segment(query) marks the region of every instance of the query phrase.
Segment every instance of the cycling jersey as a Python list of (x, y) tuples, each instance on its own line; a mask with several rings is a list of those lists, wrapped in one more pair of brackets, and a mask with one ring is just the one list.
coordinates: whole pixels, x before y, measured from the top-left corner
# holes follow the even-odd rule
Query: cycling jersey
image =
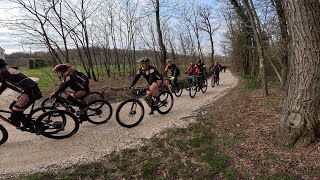
[(206, 70), (206, 65), (203, 63), (197, 63), (196, 66), (197, 66), (199, 70), (199, 74), (200, 73), (204, 74)]
[(191, 65), (186, 69), (186, 73), (188, 73), (190, 75), (194, 75), (198, 74), (199, 70), (197, 66), (193, 65)]
[(76, 92), (78, 91), (82, 91), (89, 92), (89, 83), (87, 77), (82, 73), (74, 69), (72, 69), (69, 74), (65, 77), (64, 76), (64, 81), (63, 83), (55, 93), (56, 94), (58, 94), (62, 92), (69, 87), (74, 91)]
[(0, 82), (2, 83), (0, 89), (0, 94), (7, 88), (9, 88), (20, 93), (24, 93), (22, 92), (28, 93), (29, 91), (35, 87), (37, 87), (37, 83), (32, 80), (23, 74), (19, 71), (15, 69), (11, 68), (3, 67), (4, 68), (0, 68)]
[(147, 69), (145, 70), (141, 68), (138, 71), (132, 83), (132, 86), (134, 86), (138, 81), (142, 74), (147, 81), (149, 86), (150, 85), (151, 87), (152, 83), (159, 81), (157, 80), (162, 80), (162, 76), (153, 66), (149, 65)]
[(166, 77), (167, 75), (167, 73), (170, 69), (171, 73), (171, 76), (176, 77), (178, 77), (180, 75), (180, 71), (178, 67), (174, 64), (169, 65), (171, 66), (167, 65), (165, 69), (165, 73), (164, 73)]

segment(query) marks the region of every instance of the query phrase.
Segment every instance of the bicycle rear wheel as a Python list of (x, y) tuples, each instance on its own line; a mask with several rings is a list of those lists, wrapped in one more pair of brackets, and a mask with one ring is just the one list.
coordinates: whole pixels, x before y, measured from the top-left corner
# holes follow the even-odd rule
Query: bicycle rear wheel
[(164, 91), (160, 93), (157, 98), (159, 101), (157, 105), (156, 110), (161, 114), (166, 114), (172, 109), (174, 101), (172, 93), (171, 93), (168, 91)]
[(144, 114), (144, 107), (142, 103), (139, 100), (135, 99), (129, 99), (127, 100), (122, 102), (118, 107), (116, 111), (116, 119), (118, 123), (122, 126), (127, 128), (131, 128), (136, 126), (143, 120)]
[(39, 116), (36, 120), (36, 125), (39, 126), (40, 124), (41, 133), (43, 136), (54, 139), (61, 139), (70, 137), (76, 133), (78, 131), (79, 127), (79, 122), (77, 118), (71, 113), (63, 110), (55, 109), (54, 110), (48, 111)]
[(88, 103), (87, 108), (88, 106), (87, 111), (88, 120), (90, 123), (97, 124), (102, 124), (107, 122), (112, 116), (113, 109), (112, 108), (111, 104), (107, 101), (103, 99), (96, 99), (98, 100), (94, 100)]
[(206, 79), (202, 80), (202, 84), (201, 82), (202, 85), (201, 90), (204, 94), (206, 92), (208, 85), (208, 83)]
[(0, 145), (5, 143), (8, 139), (8, 133), (6, 129), (4, 128), (5, 127), (0, 124)]
[(102, 93), (98, 92), (90, 92), (84, 99), (84, 101), (88, 104), (93, 101), (96, 100), (101, 99), (105, 99), (105, 98)]

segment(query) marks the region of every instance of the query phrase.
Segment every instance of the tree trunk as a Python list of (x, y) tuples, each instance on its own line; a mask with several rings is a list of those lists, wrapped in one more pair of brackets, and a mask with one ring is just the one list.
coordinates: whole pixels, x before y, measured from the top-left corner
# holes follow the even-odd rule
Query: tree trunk
[(159, 0), (156, 0), (156, 21), (158, 36), (158, 40), (160, 48), (160, 55), (161, 67), (162, 65), (161, 69), (165, 69), (164, 68), (166, 64), (166, 50), (165, 46), (163, 42), (163, 40), (160, 21), (160, 9)]
[(259, 57), (259, 78), (262, 82), (263, 87), (265, 96), (269, 95), (268, 94), (267, 82), (266, 78), (265, 55), (264, 49), (262, 44), (261, 33), (260, 22), (257, 16), (254, 8), (252, 5), (252, 1), (250, 0), (251, 4), (251, 5), (249, 4), (248, 0), (243, 0), (245, 8), (246, 8), (250, 19), (252, 29), (254, 33), (256, 43), (258, 51)]
[(319, 98), (320, 90), (320, 36), (320, 4), (319, 0), (309, 0), (305, 1), (297, 0), (288, 0), (283, 4), (288, 22), (289, 31), (291, 38), (291, 45), (289, 65), (288, 84), (288, 91), (287, 98), (285, 102), (284, 110), (281, 119), (279, 137), (285, 145), (292, 145), (297, 148), (305, 147), (315, 140), (316, 134), (316, 130), (318, 123)]
[(282, 68), (281, 75), (282, 79), (281, 84), (282, 89), (285, 89), (286, 85), (287, 78), (289, 66), (288, 59), (288, 43), (289, 45), (288, 39), (289, 37), (288, 32), (287, 21), (285, 15), (285, 13), (283, 8), (283, 4), (282, 0), (274, 0), (275, 8), (276, 6), (276, 11), (278, 16), (281, 34), (282, 41), (281, 43), (282, 53), (281, 60)]

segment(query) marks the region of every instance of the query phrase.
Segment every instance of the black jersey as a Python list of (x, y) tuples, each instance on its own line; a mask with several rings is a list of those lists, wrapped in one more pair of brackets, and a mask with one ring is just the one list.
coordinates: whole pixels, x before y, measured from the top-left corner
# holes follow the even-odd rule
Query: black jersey
[(138, 71), (133, 81), (132, 86), (134, 86), (137, 82), (141, 76), (142, 75), (147, 80), (148, 84), (149, 85), (151, 86), (153, 82), (157, 82), (157, 80), (162, 80), (162, 76), (153, 66), (149, 65), (147, 69), (148, 70), (145, 70), (141, 68)]
[(0, 68), (0, 82), (2, 83), (0, 87), (0, 94), (7, 88), (9, 88), (13, 90), (21, 93), (23, 92), (27, 93), (33, 88), (38, 85), (38, 84), (31, 79), (26, 76), (19, 71), (13, 68), (12, 68), (2, 67), (4, 68)]

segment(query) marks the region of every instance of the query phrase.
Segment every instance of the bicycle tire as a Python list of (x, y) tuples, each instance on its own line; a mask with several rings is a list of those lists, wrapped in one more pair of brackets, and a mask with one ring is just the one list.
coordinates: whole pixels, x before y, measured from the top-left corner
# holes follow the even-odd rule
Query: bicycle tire
[[(137, 126), (143, 120), (144, 114), (144, 107), (142, 103), (139, 100), (135, 99), (130, 99), (123, 101), (118, 107), (116, 111), (116, 119), (118, 123), (122, 126), (127, 128), (131, 128)], [(120, 117), (121, 109), (128, 103), (132, 103), (131, 108), (132, 109), (135, 105), (140, 107), (141, 109), (141, 114), (138, 120), (131, 124), (124, 122)], [(131, 110), (130, 109), (130, 114), (128, 115), (132, 115), (133, 111)], [(136, 113), (136, 111), (133, 112)]]
[[(161, 100), (159, 103), (160, 106), (157, 106), (156, 111), (157, 109), (157, 113), (158, 112), (163, 115), (163, 114), (167, 114), (171, 110), (173, 106), (174, 100), (172, 93), (171, 93), (168, 91), (164, 91), (162, 92), (158, 95), (157, 99), (160, 99), (160, 96), (164, 95), (165, 94), (166, 94), (166, 98), (165, 100)], [(171, 100), (171, 102), (169, 106), (169, 107), (170, 108), (165, 111), (160, 110), (161, 105), (165, 104), (165, 103), (168, 99), (169, 97)]]
[[(63, 119), (64, 124), (61, 124), (65, 126), (63, 127), (58, 129), (52, 133), (53, 132), (46, 132), (49, 128), (46, 129), (40, 134), (48, 138), (57, 139), (62, 139), (70, 137), (76, 133), (79, 129), (79, 121), (77, 117), (73, 114), (65, 110), (53, 109), (53, 110), (45, 112), (36, 119), (36, 124), (42, 124), (49, 125), (49, 122), (45, 123), (41, 122), (48, 116), (53, 117), (61, 116)], [(56, 133), (61, 132), (65, 130), (65, 127), (67, 123), (67, 121), (71, 121), (74, 122), (74, 127), (72, 127), (71, 132), (65, 135), (60, 135)], [(71, 116), (69, 118), (71, 117), (71, 119), (67, 119), (67, 116)], [(55, 114), (59, 113), (58, 114), (60, 115), (53, 115)], [(58, 130), (60, 131), (56, 132)]]
[(184, 88), (179, 88), (182, 86), (178, 83), (176, 87), (175, 85), (175, 89), (174, 93), (176, 97), (180, 97), (182, 95), (183, 89)]
[(215, 85), (215, 80), (214, 75), (212, 75), (211, 82), (211, 86), (214, 87)]
[(205, 93), (207, 89), (208, 85), (208, 83), (206, 79), (202, 80), (202, 85), (201, 89), (202, 93)]
[(53, 106), (53, 102), (55, 102), (55, 100), (54, 99), (56, 98), (51, 98), (53, 99), (49, 98), (45, 98), (41, 103), (41, 106)]
[(192, 81), (189, 85), (189, 96), (192, 98), (194, 98), (197, 93), (197, 85), (195, 81)]
[(87, 93), (89, 94), (85, 96), (84, 100), (87, 104), (94, 100), (103, 99), (105, 99), (104, 95), (102, 93), (98, 92), (89, 92), (91, 93)]
[(0, 145), (5, 143), (8, 139), (8, 133), (4, 126), (3, 127), (0, 123), (0, 133), (1, 133), (0, 137), (1, 137), (0, 141)]
[[(103, 99), (97, 99), (88, 103), (87, 108), (87, 112), (88, 120), (90, 123), (97, 124), (101, 124), (105, 123), (111, 119), (113, 111), (111, 104), (107, 101)], [(107, 117), (102, 121), (97, 121), (92, 119), (94, 118), (89, 118), (93, 116), (97, 116), (99, 115), (101, 117), (100, 115), (103, 113), (102, 108), (106, 106), (109, 111)], [(97, 103), (99, 104), (101, 103), (98, 108), (89, 107), (96, 104), (98, 104)], [(91, 114), (92, 113), (94, 114)]]

